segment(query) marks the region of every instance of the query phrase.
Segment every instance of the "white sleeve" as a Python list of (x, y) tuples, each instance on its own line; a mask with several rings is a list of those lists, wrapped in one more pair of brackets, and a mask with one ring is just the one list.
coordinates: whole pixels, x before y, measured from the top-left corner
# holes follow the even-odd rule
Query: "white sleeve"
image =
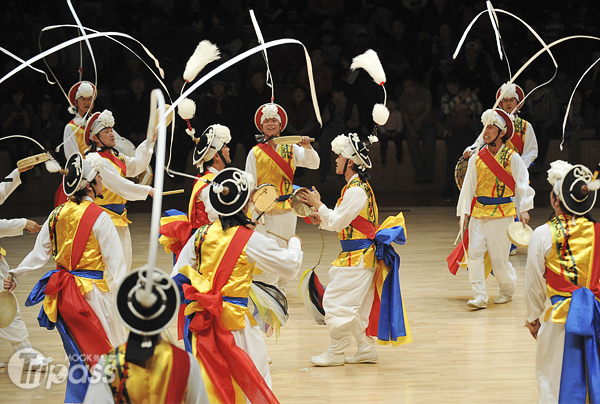
[(529, 185), (529, 174), (527, 168), (518, 153), (514, 153), (511, 158), (511, 171), (516, 184), (515, 189), (516, 199), (520, 205), (516, 207), (520, 213), (533, 209), (535, 191)]
[(22, 261), (18, 266), (18, 267), (8, 272), (13, 274), (18, 281), (20, 277), (26, 275), (31, 272), (44, 266), (50, 258), (52, 253), (48, 225), (48, 218), (42, 226), (40, 232), (39, 232), (33, 249)]
[(0, 238), (5, 237), (10, 237), (19, 236), (23, 234), (24, 229), (27, 224), (27, 219), (23, 218), (18, 219), (0, 219)]
[(265, 236), (255, 231), (250, 238), (246, 247), (247, 258), (250, 263), (255, 262), (261, 270), (274, 274), (286, 279), (291, 279), (295, 278), (300, 269), (302, 262), (303, 254), (300, 241), (296, 236), (289, 239), (287, 248), (281, 248), (276, 241)]
[(186, 265), (193, 267), (197, 264), (197, 260), (195, 248), (195, 242), (196, 232), (194, 232), (180, 252), (179, 256), (172, 270), (171, 277), (175, 277), (179, 272), (180, 268)]
[(63, 140), (64, 141), (63, 148), (65, 156), (67, 160), (73, 154), (79, 152), (79, 147), (75, 136), (72, 136), (74, 132), (71, 127), (71, 125), (67, 124), (64, 129)]
[(332, 210), (323, 205), (321, 205), (318, 211), (320, 216), (322, 229), (330, 231), (338, 232), (345, 228), (357, 217), (368, 202), (368, 198), (364, 190), (359, 187), (349, 187), (345, 193), (342, 202)]
[(11, 178), (13, 182), (0, 182), (0, 205), (2, 205), (6, 199), (21, 183), (20, 174), (18, 169), (14, 169), (9, 176), (5, 178)]
[[(109, 284), (109, 288), (113, 291), (119, 286), (122, 279), (127, 273), (127, 267), (123, 250), (117, 230), (110, 217), (104, 210), (98, 217), (92, 228), (94, 235), (98, 241), (104, 264), (106, 268), (105, 275)], [(112, 281), (112, 288), (110, 285)]]
[(483, 146), (484, 142), (482, 137), (484, 133), (480, 133), (480, 134), (472, 145), (467, 147), (463, 152), (463, 154), (467, 151), (473, 151), (475, 154), (477, 148), (478, 142), (480, 147), (482, 144)]
[(115, 403), (111, 388), (107, 382), (105, 370), (100, 364), (105, 362), (105, 357), (103, 354), (98, 361), (92, 372), (92, 379), (88, 385), (87, 391), (84, 399), (83, 404), (113, 404)]
[(469, 160), (467, 170), (464, 179), (457, 206), (457, 216), (470, 215), (470, 211), (472, 199), (476, 196), (477, 182), (477, 176), (475, 164), (477, 156), (475, 153)]
[(146, 139), (136, 148), (135, 153), (135, 157), (130, 157), (123, 155), (126, 164), (127, 170), (127, 177), (135, 177), (141, 173), (147, 168), (150, 163), (151, 158), (153, 153), (154, 142), (150, 142)]
[(142, 200), (146, 199), (152, 187), (145, 185), (136, 184), (120, 175), (118, 171), (108, 159), (103, 159), (103, 167), (100, 172), (102, 179), (103, 186), (112, 192), (121, 196), (129, 201)]
[(294, 154), (293, 152), (294, 163), (296, 167), (304, 167), (315, 170), (319, 168), (320, 160), (318, 153), (312, 148), (308, 149), (298, 145), (293, 145)]
[(186, 395), (184, 402), (192, 404), (209, 404), (209, 401), (205, 385), (202, 379), (199, 364), (196, 358), (191, 353), (187, 352), (190, 362), (190, 368), (188, 378)]
[(529, 167), (532, 163), (538, 156), (538, 146), (536, 137), (531, 123), (528, 123), (527, 128), (525, 135), (525, 139), (523, 149), (523, 155), (521, 156), (524, 162), (525, 167)]
[(211, 223), (217, 220), (219, 217), (218, 213), (215, 211), (210, 203), (209, 196), (209, 191), (210, 187), (206, 185), (202, 190), (200, 194), (200, 197), (205, 207), (205, 211), (208, 217), (208, 218)]
[(253, 149), (251, 149), (248, 153), (247, 159), (246, 160), (245, 171), (251, 174), (255, 180), (255, 184), (256, 186), (261, 185), (257, 183), (257, 164)]
[(551, 250), (552, 244), (552, 239), (551, 230), (548, 224), (544, 224), (534, 230), (528, 246), (525, 279), (525, 300), (527, 316), (527, 321), (532, 322), (540, 317), (545, 309), (545, 303), (547, 296), (545, 273), (545, 260)]

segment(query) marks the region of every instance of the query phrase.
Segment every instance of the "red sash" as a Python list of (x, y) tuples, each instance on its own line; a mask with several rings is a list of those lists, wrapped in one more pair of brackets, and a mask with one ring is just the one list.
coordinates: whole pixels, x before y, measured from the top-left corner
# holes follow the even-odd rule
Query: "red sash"
[(199, 293), (192, 285), (184, 284), (183, 288), (186, 299), (198, 301), (205, 309), (196, 313), (190, 323), (190, 330), (197, 335), (197, 354), (215, 388), (221, 402), (230, 403), (235, 402), (235, 392), (231, 378), (235, 380), (252, 403), (279, 403), (250, 358), (242, 349), (237, 346), (232, 333), (221, 324), (220, 318), (223, 308), (223, 299), (221, 291), (229, 279), (237, 261), (253, 232), (243, 226), (239, 226), (218, 267), (214, 278), (212, 290), (208, 293)]
[(94, 203), (91, 203), (86, 209), (81, 218), (74, 237), (71, 255), (71, 270), (77, 269), (77, 266), (85, 249), (88, 240), (94, 224), (99, 215), (103, 212), (103, 209)]
[(126, 171), (127, 169), (126, 164), (113, 153), (112, 149), (106, 149), (99, 152), (98, 152), (102, 157), (107, 159), (109, 160), (118, 167), (119, 167), (122, 172), (123, 176), (127, 177), (126, 176)]
[[(596, 297), (600, 298), (600, 223), (594, 223), (594, 242), (593, 261), (591, 264), (590, 273), (588, 273), (590, 289)], [(580, 287), (571, 283), (556, 273), (546, 268), (545, 274), (548, 285), (558, 291), (572, 293)]]
[(171, 376), (169, 382), (165, 399), (165, 403), (171, 404), (182, 403), (186, 392), (187, 384), (190, 368), (190, 360), (187, 352), (171, 344), (170, 343), (173, 355), (172, 360), (172, 365)]
[(368, 239), (373, 240), (375, 237), (376, 232), (375, 231), (375, 226), (365, 218), (359, 215), (350, 223), (350, 225), (365, 235)]
[(499, 179), (514, 193), (516, 185), (515, 181), (511, 174), (507, 172), (494, 157), (486, 147), (479, 151), (478, 155), (481, 159), (492, 172)]
[(290, 183), (293, 183), (293, 179), (294, 173), (292, 169), (288, 163), (271, 147), (266, 143), (259, 143), (257, 146), (271, 158), (281, 170), (288, 179), (289, 179)]
[(524, 147), (524, 143), (519, 133), (515, 132), (511, 138), (509, 139), (511, 143), (515, 146), (516, 150), (519, 154), (520, 155), (522, 155)]

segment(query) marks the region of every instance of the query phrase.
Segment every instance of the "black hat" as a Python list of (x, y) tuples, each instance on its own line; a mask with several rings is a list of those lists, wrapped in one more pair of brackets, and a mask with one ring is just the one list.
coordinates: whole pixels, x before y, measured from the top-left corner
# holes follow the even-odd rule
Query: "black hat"
[(65, 166), (63, 182), (63, 190), (67, 196), (71, 196), (76, 192), (84, 188), (87, 183), (92, 181), (103, 166), (103, 159), (97, 153), (93, 153), (88, 156), (88, 159), (84, 159), (81, 154), (77, 152), (70, 156)]
[(576, 215), (585, 215), (593, 208), (596, 201), (597, 193), (597, 189), (590, 189), (590, 185), (593, 180), (593, 173), (586, 167), (582, 165), (575, 165), (566, 173), (560, 185), (560, 192), (559, 196), (567, 210)]
[(214, 210), (221, 216), (231, 216), (239, 212), (247, 204), (250, 194), (254, 188), (254, 179), (249, 173), (235, 168), (225, 168), (215, 176), (209, 190), (209, 201)]
[(211, 160), (217, 152), (221, 150), (225, 144), (229, 143), (231, 139), (229, 128), (219, 124), (215, 124), (209, 126), (198, 139), (193, 152), (193, 164), (201, 169), (202, 163)]

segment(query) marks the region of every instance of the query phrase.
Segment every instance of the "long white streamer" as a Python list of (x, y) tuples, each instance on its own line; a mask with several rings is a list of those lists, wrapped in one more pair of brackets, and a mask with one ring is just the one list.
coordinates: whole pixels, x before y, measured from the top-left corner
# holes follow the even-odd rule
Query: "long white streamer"
[(503, 56), (501, 44), (501, 38), (499, 30), (499, 23), (490, 0), (486, 1), (486, 5), (492, 26), (495, 33), (495, 37), (498, 51), (500, 60), (502, 60)]
[[(90, 43), (88, 39), (84, 39), (90, 53), (91, 58), (94, 69), (94, 84), (97, 89), (97, 80), (98, 76), (97, 71), (97, 66), (93, 50)], [(73, 16), (82, 35), (85, 35), (85, 30), (80, 20), (71, 3), (71, 0), (67, 0), (68, 6)], [(81, 49), (80, 51), (80, 59), (81, 57), (80, 67), (82, 67), (82, 59), (83, 57)], [(80, 75), (82, 72), (80, 69)], [(80, 79), (81, 81), (81, 76)]]
[[(274, 102), (274, 88), (272, 76), (270, 69), (270, 66), (266, 49), (263, 51), (263, 55), (266, 65), (267, 69), (266, 76), (266, 83), (271, 89), (272, 94), (271, 101)], [(254, 13), (252, 9), (249, 11), (251, 19), (255, 32), (257, 36), (258, 44), (260, 45), (264, 44), (264, 39), (257, 20)]]

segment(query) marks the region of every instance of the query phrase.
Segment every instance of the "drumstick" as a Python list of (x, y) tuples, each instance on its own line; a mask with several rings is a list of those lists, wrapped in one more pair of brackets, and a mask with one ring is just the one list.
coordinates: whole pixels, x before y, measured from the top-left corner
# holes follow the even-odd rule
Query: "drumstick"
[(164, 196), (165, 195), (170, 195), (182, 193), (184, 192), (184, 189), (176, 189), (178, 190), (165, 191), (161, 194)]
[(290, 240), (288, 239), (287, 239), (269, 230), (267, 230), (267, 234), (268, 233), (277, 237), (287, 242)]

